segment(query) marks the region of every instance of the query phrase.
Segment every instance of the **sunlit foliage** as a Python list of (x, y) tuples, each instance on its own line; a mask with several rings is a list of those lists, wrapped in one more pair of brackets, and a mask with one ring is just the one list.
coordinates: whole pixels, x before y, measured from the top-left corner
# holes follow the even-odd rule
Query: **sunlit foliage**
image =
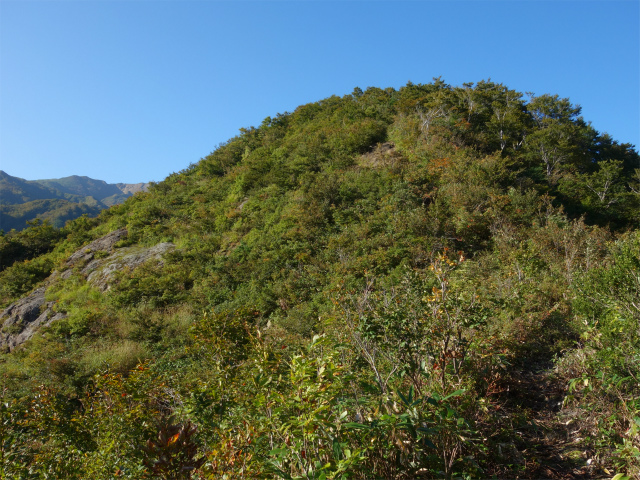
[(2, 263), (0, 298), (4, 306), (42, 283), (53, 271), (65, 272), (65, 259), (80, 247), (117, 229), (126, 228), (129, 235), (115, 246), (143, 248), (170, 241), (176, 247), (161, 260), (117, 271), (104, 291), (88, 282), (80, 267), (47, 285), (47, 299), (65, 318), (52, 323), (25, 345), (2, 356), (1, 469), (7, 478), (187, 478), (388, 479), (539, 476), (540, 460), (522, 458), (527, 447), (518, 432), (534, 431), (533, 412), (515, 405), (510, 389), (519, 372), (540, 364), (555, 368), (557, 383), (567, 386), (565, 404), (585, 415), (580, 448), (602, 452), (582, 464), (596, 475), (605, 468), (632, 475), (640, 471), (638, 436), (638, 265), (639, 157), (633, 147), (599, 133), (580, 116), (580, 108), (555, 95), (526, 96), (488, 80), (455, 88), (436, 78), (430, 85), (409, 84), (399, 89), (360, 88), (342, 98), (335, 96), (265, 119), (259, 127), (245, 128), (205, 158), (92, 219), (81, 218), (58, 230), (45, 223), (0, 236)]

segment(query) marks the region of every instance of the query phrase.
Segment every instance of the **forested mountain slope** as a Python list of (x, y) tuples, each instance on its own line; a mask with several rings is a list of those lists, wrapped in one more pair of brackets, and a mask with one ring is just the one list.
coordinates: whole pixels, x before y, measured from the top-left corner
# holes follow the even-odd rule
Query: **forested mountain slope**
[(81, 218), (58, 230), (44, 223), (0, 239), (3, 338), (18, 338), (30, 321), (15, 315), (16, 300), (40, 286), (54, 320), (20, 347), (7, 347), (0, 364), (3, 382), (1, 462), (8, 478), (242, 478), (387, 479), (476, 477), (571, 478), (640, 474), (639, 334), (640, 164), (636, 150), (594, 130), (570, 101), (553, 95), (529, 97), (489, 81), (453, 87), (438, 79), (428, 85), (409, 84), (399, 90), (371, 88), (305, 105), (246, 129), (197, 163), (100, 214), (97, 219)]
[(126, 198), (137, 192), (146, 190), (148, 185), (144, 183), (134, 184), (111, 184), (84, 176), (73, 176), (56, 179), (35, 180), (31, 181), (9, 175), (0, 170), (0, 230), (7, 232), (12, 229), (21, 230), (37, 218), (50, 221), (55, 227), (63, 227), (66, 221), (75, 219), (83, 215), (95, 216), (103, 209), (115, 204), (123, 202)]

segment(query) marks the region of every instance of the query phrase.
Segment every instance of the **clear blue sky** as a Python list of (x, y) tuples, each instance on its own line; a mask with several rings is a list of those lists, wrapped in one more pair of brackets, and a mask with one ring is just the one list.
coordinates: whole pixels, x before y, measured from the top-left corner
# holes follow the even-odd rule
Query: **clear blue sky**
[(583, 107), (583, 115), (600, 132), (608, 132), (619, 141), (640, 145), (640, 1), (615, 1), (337, 1), (52, 1), (0, 0), (0, 170), (25, 179), (54, 178), (76, 174), (114, 182), (158, 181), (209, 154), (220, 143), (237, 134), (239, 128), (260, 124), (262, 119), (329, 96), (349, 94), (356, 87), (400, 87), (408, 82), (427, 83), (439, 75), (452, 86), (489, 78), (521, 92), (558, 94)]

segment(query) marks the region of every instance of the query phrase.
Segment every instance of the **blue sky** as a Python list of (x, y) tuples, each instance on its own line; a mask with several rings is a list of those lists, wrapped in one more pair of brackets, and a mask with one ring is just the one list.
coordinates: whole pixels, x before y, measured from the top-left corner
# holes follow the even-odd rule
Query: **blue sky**
[(220, 143), (238, 134), (238, 128), (261, 124), (262, 119), (329, 96), (350, 94), (355, 87), (400, 87), (408, 82), (427, 83), (439, 75), (452, 86), (490, 78), (520, 92), (556, 93), (583, 107), (583, 118), (620, 141), (640, 145), (640, 1), (560, 1), (294, 1), (64, 1), (0, 0), (0, 170), (25, 179), (55, 178), (76, 174), (114, 182), (158, 181), (209, 154)]

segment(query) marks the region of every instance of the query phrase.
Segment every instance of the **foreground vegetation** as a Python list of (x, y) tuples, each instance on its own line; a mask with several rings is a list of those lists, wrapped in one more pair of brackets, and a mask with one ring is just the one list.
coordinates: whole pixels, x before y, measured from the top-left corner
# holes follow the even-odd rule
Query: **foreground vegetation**
[[(5, 478), (281, 478), (336, 479), (556, 477), (566, 474), (639, 476), (640, 272), (640, 162), (634, 149), (594, 130), (568, 100), (549, 95), (528, 98), (492, 81), (453, 87), (436, 78), (433, 83), (386, 90), (372, 88), (306, 105), (248, 128), (196, 164), (93, 218), (81, 218), (58, 230), (38, 222), (23, 232), (0, 236), (0, 301), (6, 306), (41, 283), (78, 248), (116, 229), (127, 228), (128, 236), (118, 246), (176, 244), (162, 261), (120, 271), (105, 293), (87, 283), (79, 268), (48, 286), (47, 299), (68, 316), (51, 324), (24, 346), (2, 355), (0, 471)], [(540, 448), (542, 412), (556, 425), (571, 425), (571, 442), (551, 442), (549, 452)], [(526, 399), (533, 379), (555, 387), (561, 397), (536, 404)]]

